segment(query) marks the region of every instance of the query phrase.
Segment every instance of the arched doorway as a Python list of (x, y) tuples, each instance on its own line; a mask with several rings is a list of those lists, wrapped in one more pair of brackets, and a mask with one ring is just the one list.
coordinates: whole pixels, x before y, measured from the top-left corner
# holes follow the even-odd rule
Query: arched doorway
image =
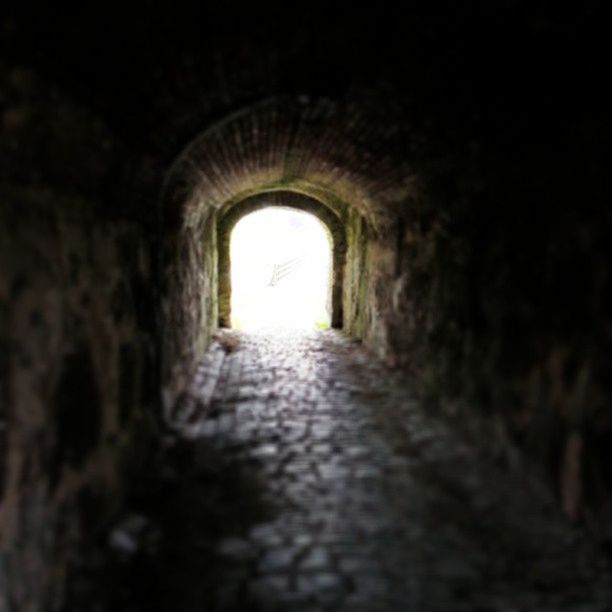
[[(324, 327), (343, 328), (343, 294), (347, 244), (344, 224), (337, 212), (311, 197), (298, 193), (286, 191), (277, 191), (258, 194), (227, 206), (218, 217), (217, 225), (218, 245), (218, 323), (220, 327), (251, 327), (233, 319), (232, 311), (237, 302), (233, 298), (231, 244), (233, 232), (240, 222), (258, 211), (267, 211), (267, 221), (262, 221), (250, 246), (245, 246), (247, 258), (253, 259), (261, 254), (262, 248), (256, 246), (264, 235), (263, 227), (273, 227), (268, 222), (272, 216), (294, 218), (293, 226), (309, 225), (311, 230), (302, 231), (302, 238), (296, 235), (289, 237), (298, 227), (286, 229), (277, 230), (285, 237), (280, 240), (290, 244), (283, 257), (277, 249), (276, 261), (272, 262), (269, 255), (266, 264), (260, 262), (260, 271), (251, 274), (260, 276), (259, 282), (267, 287), (270, 300), (274, 294), (273, 288), (281, 279), (289, 281), (295, 280), (295, 292), (299, 293), (304, 282), (303, 278), (299, 281), (299, 270), (306, 271), (311, 266), (313, 278), (318, 276), (324, 297), (318, 297), (319, 304), (325, 303), (325, 309), (319, 308), (319, 314), (307, 324), (288, 320), (289, 310), (302, 310), (302, 306), (288, 307), (277, 319), (280, 324), (270, 324), (263, 327)], [(329, 263), (324, 263), (324, 254), (317, 257), (312, 253), (315, 243), (324, 244)], [(273, 250), (274, 236), (264, 239), (265, 251)], [(272, 276), (273, 266), (276, 265), (275, 282)], [(303, 302), (313, 302), (309, 298), (303, 297)], [(320, 245), (319, 254), (324, 249)], [(278, 314), (278, 303), (275, 307)], [(292, 217), (294, 213), (299, 217)]]
[(264, 208), (246, 215), (238, 221), (231, 232), (230, 245), (231, 279), (231, 327), (241, 329), (308, 329), (329, 327), (331, 322), (332, 254), (332, 237), (326, 227), (313, 214), (295, 209), (275, 206)]

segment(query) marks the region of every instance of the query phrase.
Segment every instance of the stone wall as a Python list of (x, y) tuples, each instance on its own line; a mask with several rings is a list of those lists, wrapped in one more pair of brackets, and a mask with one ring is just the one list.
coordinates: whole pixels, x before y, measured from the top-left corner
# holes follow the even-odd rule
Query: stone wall
[(218, 297), (218, 268), (217, 215), (215, 211), (209, 211), (193, 223), (184, 225), (174, 234), (170, 233), (164, 237), (163, 279), (162, 290), (163, 299), (162, 318), (163, 339), (162, 356), (162, 376), (161, 381), (165, 415), (168, 417), (178, 398), (188, 385), (199, 361), (203, 356), (219, 318)]
[(15, 70), (2, 73), (5, 108), (1, 123), (0, 168), (0, 394), (0, 611), (57, 609), (62, 602), (68, 568), (79, 561), (81, 551), (99, 536), (106, 521), (120, 506), (129, 478), (142, 464), (158, 422), (158, 348), (154, 333), (157, 324), (156, 267), (151, 242), (146, 241), (143, 227), (130, 218), (128, 204), (122, 219), (121, 198), (126, 175), (118, 171), (110, 151), (118, 152), (102, 125), (25, 71)]
[[(416, 151), (414, 162), (420, 185), (420, 195), (395, 214), (395, 234), (368, 248), (378, 281), (371, 274), (367, 302), (377, 306), (386, 334), (372, 334), (375, 346), (401, 367), (413, 372), (434, 403), (460, 415), (490, 439), (493, 454), (521, 464), (528, 473), (555, 490), (560, 504), (572, 519), (584, 520), (604, 537), (612, 536), (609, 511), (612, 493), (608, 447), (612, 426), (609, 414), (610, 382), (611, 275), (609, 239), (612, 221), (603, 188), (605, 171), (600, 158), (605, 123), (589, 117), (591, 110), (577, 107), (562, 119), (549, 110), (523, 109), (511, 100), (495, 109), (485, 128), (480, 120), (459, 126), (455, 118), (440, 110), (437, 128), (421, 126), (423, 147)], [(522, 126), (529, 116), (531, 131)]]

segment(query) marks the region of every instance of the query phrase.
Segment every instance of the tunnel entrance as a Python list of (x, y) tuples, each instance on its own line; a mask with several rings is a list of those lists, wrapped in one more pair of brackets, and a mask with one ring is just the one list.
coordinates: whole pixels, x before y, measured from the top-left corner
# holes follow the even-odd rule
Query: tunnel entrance
[(261, 329), (309, 329), (329, 327), (331, 322), (332, 296), (332, 239), (328, 229), (313, 214), (290, 208), (270, 206), (246, 215), (238, 221), (232, 231), (230, 241), (231, 291), (231, 328), (252, 330)]

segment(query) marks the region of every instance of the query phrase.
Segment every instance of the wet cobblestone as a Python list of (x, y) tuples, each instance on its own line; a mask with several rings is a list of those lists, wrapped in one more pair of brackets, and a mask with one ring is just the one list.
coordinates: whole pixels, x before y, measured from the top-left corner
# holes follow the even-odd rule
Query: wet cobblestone
[(483, 461), (483, 453), (440, 417), (427, 413), (402, 375), (388, 370), (364, 351), (358, 343), (332, 331), (269, 335), (221, 332), (175, 416), (182, 437), (222, 452), (234, 464), (250, 466), (261, 485), (261, 502), (270, 510), (266, 519), (219, 536), (213, 555), (218, 579), (205, 597), (210, 610), (397, 612), (458, 611), (604, 611), (611, 599), (604, 561), (586, 535), (566, 522), (546, 495), (531, 488), (521, 475)]

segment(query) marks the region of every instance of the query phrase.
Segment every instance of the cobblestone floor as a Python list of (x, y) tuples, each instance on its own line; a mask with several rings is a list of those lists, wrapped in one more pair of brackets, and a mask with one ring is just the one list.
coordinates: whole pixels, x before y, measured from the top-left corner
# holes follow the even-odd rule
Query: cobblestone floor
[(565, 521), (546, 494), (531, 487), (520, 475), (483, 460), (482, 451), (442, 418), (427, 414), (401, 374), (390, 372), (355, 342), (331, 330), (279, 336), (227, 332), (220, 333), (195, 379), (193, 388), (175, 415), (189, 466), (200, 465), (198, 473), (170, 491), (166, 522), (174, 525), (155, 583), (166, 580), (165, 568), (172, 564), (177, 579), (159, 591), (174, 602), (172, 610), (264, 611), (409, 612), (452, 611), (544, 612), (609, 610), (610, 594), (604, 561), (586, 535)]

